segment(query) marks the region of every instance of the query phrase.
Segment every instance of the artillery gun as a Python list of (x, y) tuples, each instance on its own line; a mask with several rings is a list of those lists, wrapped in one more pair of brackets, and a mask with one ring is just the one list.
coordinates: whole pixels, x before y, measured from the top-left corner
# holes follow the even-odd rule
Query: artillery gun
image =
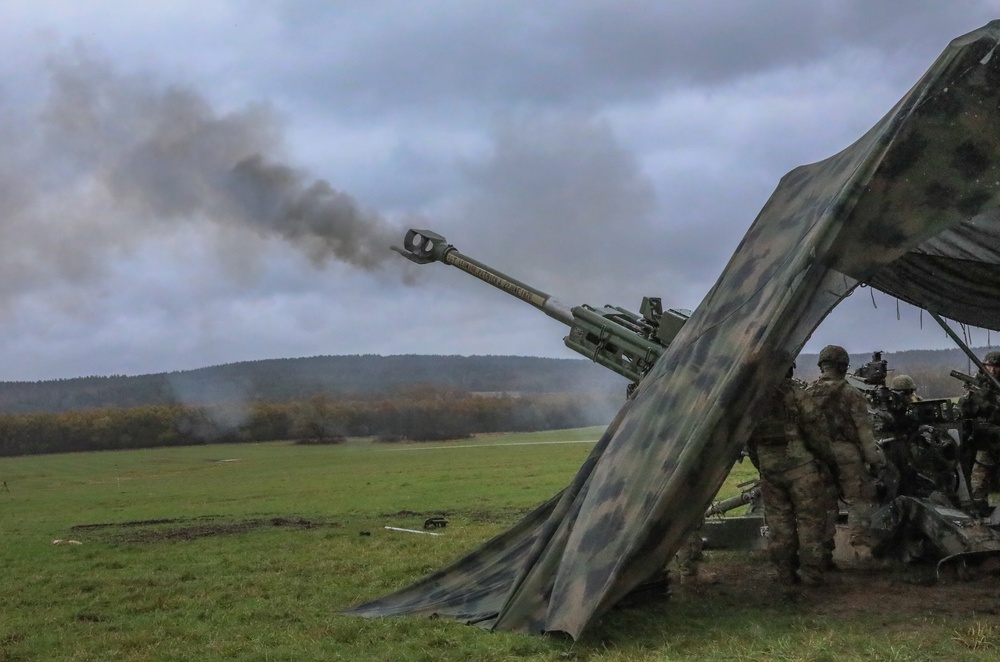
[[(877, 385), (867, 394), (877, 419), (883, 423), (875, 428), (884, 436), (878, 443), (891, 466), (897, 470), (892, 488), (883, 497), (881, 506), (872, 515), (871, 530), (881, 554), (907, 562), (922, 560), (936, 561), (938, 577), (971, 577), (975, 567), (983, 565), (989, 571), (995, 571), (1000, 553), (1000, 507), (990, 509), (972, 499), (969, 484), (972, 461), (976, 448), (971, 444), (967, 428), (972, 422), (965, 418), (959, 406), (948, 397), (912, 402), (882, 385)], [(973, 379), (952, 370), (952, 376), (968, 381)]]
[[(959, 416), (951, 401), (944, 399), (904, 405), (885, 384), (889, 369), (880, 351), (872, 353), (872, 360), (847, 377), (851, 384), (866, 394), (876, 420), (895, 421), (882, 430), (890, 435), (879, 442), (885, 453), (901, 471), (892, 488), (882, 495), (881, 507), (873, 514), (873, 530), (883, 554), (904, 560), (937, 559), (939, 575), (946, 568), (955, 572), (1000, 554), (1000, 508), (992, 518), (984, 519), (968, 511), (967, 469), (960, 460)], [(563, 341), (568, 348), (630, 380), (629, 395), (677, 335), (692, 312), (684, 309), (663, 309), (660, 297), (643, 297), (638, 314), (617, 306), (565, 305), (548, 294), (461, 253), (442, 236), (429, 230), (410, 229), (405, 235), (403, 248), (392, 249), (418, 265), (439, 262), (455, 267), (523, 301), (570, 328)], [(709, 508), (702, 529), (707, 548), (759, 549), (764, 546), (764, 524), (757, 484)], [(746, 504), (751, 508), (743, 516), (718, 517)], [(970, 353), (954, 334), (949, 334)]]
[(442, 236), (427, 230), (410, 229), (406, 234), (403, 248), (393, 247), (395, 251), (417, 264), (440, 262), (453, 266), (531, 305), (545, 314), (569, 327), (569, 332), (563, 339), (566, 346), (574, 351), (630, 380), (629, 395), (674, 338), (692, 312), (684, 309), (663, 309), (661, 298), (644, 296), (638, 314), (621, 307), (606, 305), (600, 308), (586, 304), (570, 307), (541, 291), (461, 253)]

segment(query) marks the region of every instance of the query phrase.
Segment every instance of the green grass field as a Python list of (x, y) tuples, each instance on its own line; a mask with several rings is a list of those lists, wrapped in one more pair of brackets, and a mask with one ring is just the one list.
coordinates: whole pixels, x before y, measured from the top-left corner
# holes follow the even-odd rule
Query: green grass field
[[(470, 441), (413, 445), (382, 445), (360, 440), (337, 446), (300, 446), (284, 443), (176, 448), (0, 459), (0, 476), (10, 491), (0, 491), (0, 660), (717, 660), (993, 660), (1000, 651), (1000, 627), (986, 600), (964, 605), (961, 594), (933, 592), (924, 607), (923, 578), (909, 573), (882, 587), (905, 586), (893, 599), (913, 603), (901, 612), (877, 601), (869, 608), (863, 597), (883, 580), (872, 578), (861, 596), (840, 583), (817, 594), (788, 594), (773, 586), (760, 559), (732, 552), (710, 552), (706, 567), (718, 570), (724, 582), (707, 587), (677, 587), (671, 600), (613, 611), (579, 642), (488, 631), (450, 621), (413, 618), (371, 620), (338, 615), (338, 610), (403, 586), (499, 533), (569, 482), (602, 430), (588, 429), (519, 435), (483, 436)], [(446, 511), (450, 524), (439, 537), (388, 531), (385, 525), (419, 529), (425, 517)], [(727, 489), (753, 475), (749, 465), (734, 474)], [(932, 606), (950, 594), (958, 605)], [(83, 543), (53, 545), (54, 539)]]

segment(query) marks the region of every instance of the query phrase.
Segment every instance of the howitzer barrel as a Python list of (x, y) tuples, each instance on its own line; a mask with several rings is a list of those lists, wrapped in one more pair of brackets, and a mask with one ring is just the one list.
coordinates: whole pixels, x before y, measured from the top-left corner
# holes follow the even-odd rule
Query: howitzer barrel
[(392, 247), (395, 251), (417, 264), (425, 264), (436, 261), (451, 265), (501, 290), (526, 302), (553, 318), (567, 325), (573, 325), (573, 316), (571, 308), (553, 299), (550, 295), (513, 278), (461, 253), (442, 236), (431, 231), (410, 229), (404, 239), (404, 248)]
[(661, 300), (656, 297), (644, 297), (638, 314), (619, 307), (607, 306), (597, 308), (586, 304), (570, 307), (559, 302), (550, 295), (515, 279), (459, 252), (440, 235), (430, 231), (411, 229), (406, 234), (403, 248), (393, 247), (395, 251), (417, 264), (440, 262), (451, 265), (527, 303), (569, 327), (571, 332), (563, 339), (566, 346), (597, 363), (631, 380), (634, 388), (677, 334), (690, 315), (690, 311), (679, 309), (663, 310)]

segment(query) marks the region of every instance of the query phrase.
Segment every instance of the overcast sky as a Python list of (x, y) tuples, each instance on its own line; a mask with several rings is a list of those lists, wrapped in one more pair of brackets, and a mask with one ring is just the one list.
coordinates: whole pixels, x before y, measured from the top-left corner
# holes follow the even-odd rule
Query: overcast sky
[[(952, 39), (1000, 16), (994, 2), (965, 0), (900, 2), (765, 0), (478, 2), (440, 0), (107, 2), (35, 0), (0, 6), (0, 381), (161, 372), (248, 360), (335, 354), (513, 354), (568, 357), (562, 325), (452, 268), (438, 264), (416, 267), (389, 250), (411, 226), (436, 230), (464, 252), (570, 303), (613, 304), (636, 310), (643, 295), (661, 296), (669, 307), (696, 308), (784, 172), (836, 153), (864, 134), (917, 80)], [(806, 351), (837, 341), (863, 361), (873, 349), (945, 348), (951, 343), (927, 315), (882, 295), (859, 289), (815, 333)], [(998, 340), (974, 330), (974, 345)]]

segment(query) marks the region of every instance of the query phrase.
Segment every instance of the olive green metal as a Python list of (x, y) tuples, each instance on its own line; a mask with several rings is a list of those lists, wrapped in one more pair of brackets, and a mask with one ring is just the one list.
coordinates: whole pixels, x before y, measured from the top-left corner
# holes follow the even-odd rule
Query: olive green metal
[(570, 308), (554, 299), (551, 295), (526, 284), (461, 253), (442, 236), (431, 231), (411, 229), (405, 235), (403, 248), (393, 247), (395, 251), (417, 264), (440, 262), (453, 266), (531, 305), (571, 328), (564, 341), (567, 347), (638, 384), (679, 331), (691, 312), (679, 309), (663, 310), (661, 300), (655, 297), (644, 297), (638, 314), (619, 307), (607, 306), (599, 308), (585, 304)]
[(621, 374), (634, 382), (638, 383), (666, 347), (662, 343), (642, 336), (642, 325), (635, 320), (637, 316), (623, 309), (606, 306), (598, 310), (586, 304), (572, 308), (574, 321), (569, 335), (563, 339), (566, 346), (600, 364)]
[[(732, 510), (745, 505), (758, 504), (761, 499), (761, 489), (759, 480), (755, 480), (750, 482), (748, 487), (736, 495), (713, 503), (707, 510), (705, 514), (706, 518), (723, 515)], [(759, 524), (763, 524), (762, 520)]]
[(460, 253), (439, 234), (426, 230), (409, 229), (404, 239), (404, 248), (392, 247), (392, 249), (417, 264), (426, 264), (437, 261), (453, 266), (533, 306), (553, 318), (567, 325), (573, 325), (573, 315), (570, 308), (554, 299), (550, 295), (506, 275), (474, 259)]

